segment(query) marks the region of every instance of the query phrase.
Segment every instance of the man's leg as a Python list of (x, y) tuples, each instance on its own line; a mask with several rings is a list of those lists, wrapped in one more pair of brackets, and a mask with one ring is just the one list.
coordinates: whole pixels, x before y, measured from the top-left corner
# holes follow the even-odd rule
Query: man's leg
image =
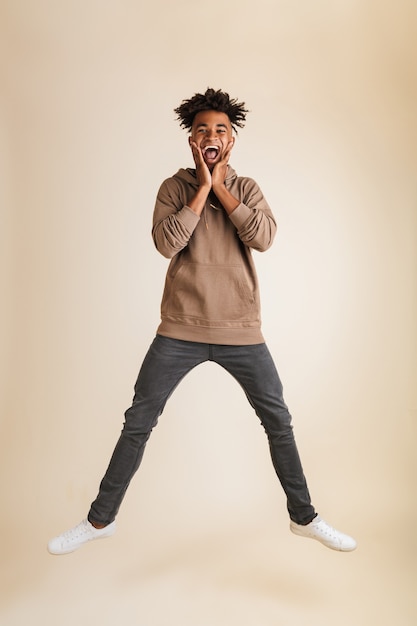
[(283, 398), (283, 388), (273, 361), (266, 344), (259, 344), (246, 346), (215, 346), (213, 350), (214, 360), (231, 374), (243, 388), (251, 405), (260, 419), (268, 438), (272, 461), (277, 475), (287, 497), (287, 504), (290, 518), (298, 524), (308, 524), (317, 515), (311, 502), (309, 493), (293, 433), (291, 416)]
[(214, 360), (232, 374), (241, 385), (260, 419), (267, 434), (274, 467), (287, 497), (287, 505), (291, 520), (290, 529), (294, 534), (314, 539), (334, 550), (343, 551), (353, 551), (356, 547), (356, 541), (351, 537), (335, 529), (316, 514), (311, 502), (309, 493), (292, 431), (291, 417), (282, 396), (282, 385), (271, 356), (265, 344), (235, 347), (219, 346), (213, 347)]
[(125, 413), (125, 423), (120, 437), (117, 443), (105, 475), (100, 485), (99, 494), (91, 506), (88, 518), (93, 525), (105, 525), (111, 523), (116, 516), (130, 481), (140, 465), (147, 441), (161, 414), (167, 401), (179, 383), (192, 368), (208, 359), (208, 350), (204, 345), (157, 336), (151, 346), (144, 360), (135, 385), (135, 393), (132, 405)]
[(48, 544), (49, 552), (56, 555), (72, 552), (88, 541), (109, 536), (115, 532), (115, 518), (128, 486), (142, 459), (146, 443), (161, 414), (168, 399), (184, 376), (194, 367), (208, 359), (209, 351), (208, 346), (198, 343), (181, 341), (160, 336), (156, 336), (143, 362), (135, 387), (135, 393), (132, 405), (126, 412), (123, 430), (115, 448), (106, 473), (100, 485), (98, 496), (92, 504), (88, 517), (75, 527), (53, 539)]

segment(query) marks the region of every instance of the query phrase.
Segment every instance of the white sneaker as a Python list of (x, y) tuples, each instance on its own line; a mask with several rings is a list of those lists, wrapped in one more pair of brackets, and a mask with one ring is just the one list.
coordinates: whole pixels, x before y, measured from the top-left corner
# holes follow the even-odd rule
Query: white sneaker
[(105, 538), (113, 535), (116, 529), (116, 523), (114, 520), (112, 523), (101, 529), (97, 529), (86, 519), (85, 519), (73, 528), (54, 538), (48, 542), (48, 551), (54, 555), (60, 555), (70, 553), (76, 550), (83, 545), (83, 544), (96, 539)]
[(334, 550), (343, 551), (353, 551), (357, 546), (355, 539), (333, 528), (317, 515), (308, 525), (300, 525), (292, 521), (290, 523), (290, 530), (297, 535), (318, 540), (326, 546)]

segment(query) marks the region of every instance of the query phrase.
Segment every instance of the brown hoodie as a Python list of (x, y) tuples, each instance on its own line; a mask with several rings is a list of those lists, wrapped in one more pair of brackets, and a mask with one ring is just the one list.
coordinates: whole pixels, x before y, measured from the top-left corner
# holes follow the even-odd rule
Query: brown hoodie
[(160, 253), (171, 260), (167, 273), (161, 307), (161, 323), (158, 328), (158, 334), (177, 339), (214, 344), (243, 345), (262, 343), (259, 286), (251, 250), (265, 251), (271, 246), (276, 230), (276, 225), (273, 215), (256, 182), (249, 178), (237, 176), (234, 170), (229, 165), (225, 184), (229, 191), (242, 203), (228, 216), (214, 195), (210, 194), (201, 217), (195, 214), (187, 205), (198, 187), (194, 169), (181, 169), (172, 177), (163, 182), (158, 193), (154, 210), (152, 236), (156, 247)]

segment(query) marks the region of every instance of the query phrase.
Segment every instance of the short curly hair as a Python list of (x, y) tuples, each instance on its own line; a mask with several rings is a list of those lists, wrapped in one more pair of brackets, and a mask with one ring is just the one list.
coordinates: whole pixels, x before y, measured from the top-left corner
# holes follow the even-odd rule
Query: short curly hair
[(227, 114), (230, 120), (232, 128), (236, 133), (238, 127), (243, 128), (248, 111), (245, 107), (245, 102), (237, 102), (237, 99), (231, 99), (228, 93), (210, 88), (208, 88), (204, 94), (196, 93), (192, 98), (182, 101), (181, 105), (174, 109), (181, 127), (191, 132), (192, 125), (195, 117), (199, 112), (207, 110), (214, 110)]

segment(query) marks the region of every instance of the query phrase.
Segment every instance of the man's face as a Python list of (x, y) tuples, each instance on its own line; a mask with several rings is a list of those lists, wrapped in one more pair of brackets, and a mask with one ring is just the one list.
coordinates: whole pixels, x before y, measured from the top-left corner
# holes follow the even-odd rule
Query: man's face
[(202, 152), (204, 160), (211, 171), (219, 160), (220, 161), (230, 141), (234, 141), (231, 124), (228, 115), (222, 112), (211, 110), (199, 112), (194, 119), (189, 140), (191, 142), (195, 142)]

